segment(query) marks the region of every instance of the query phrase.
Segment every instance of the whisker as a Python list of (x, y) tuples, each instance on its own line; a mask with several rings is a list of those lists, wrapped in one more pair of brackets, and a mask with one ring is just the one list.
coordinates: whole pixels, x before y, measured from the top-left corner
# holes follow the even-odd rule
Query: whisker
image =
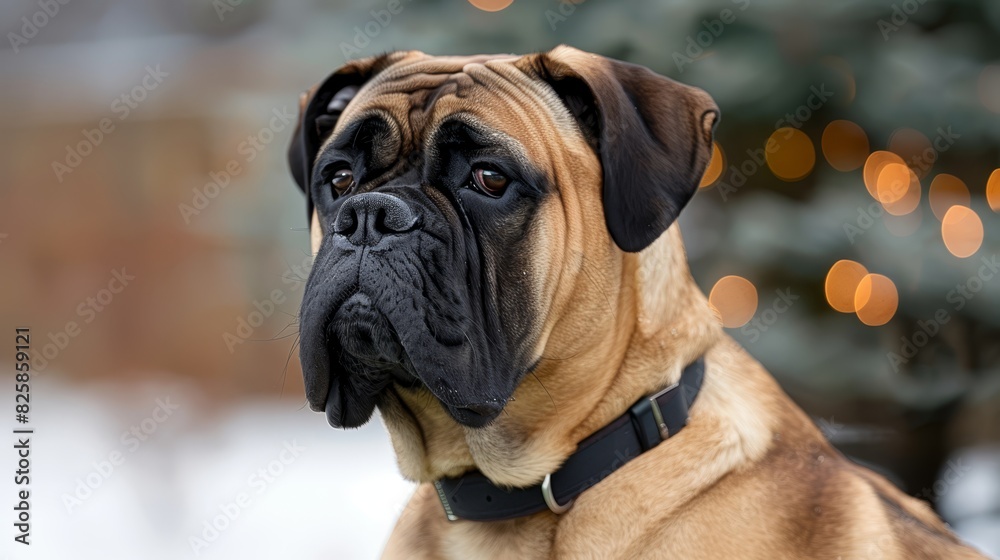
[[(265, 339), (255, 339), (251, 338), (246, 340), (249, 342), (271, 342), (286, 339), (299, 333), (298, 332), (294, 332), (283, 336), (278, 336), (277, 334), (273, 337)], [(280, 330), (278, 334), (280, 334)]]
[(556, 404), (553, 398), (549, 392), (535, 372), (531, 371), (530, 373), (536, 380), (542, 388), (543, 390), (549, 398), (555, 412), (558, 413), (558, 409)]
[(573, 359), (577, 357), (585, 350), (581, 348), (578, 352), (570, 356), (557, 358), (558, 357), (548, 357), (543, 355), (539, 357), (539, 360), (552, 361), (565, 361)]
[(283, 394), (283, 390), (287, 373), (287, 368), (291, 358), (294, 352), (298, 345), (299, 341), (298, 332), (296, 338), (292, 345), (286, 358), (286, 362), (282, 371), (280, 388), (279, 389), (279, 401)]
[(297, 316), (293, 316), (294, 320), (289, 323), (282, 329), (276, 333), (276, 336), (280, 334), (290, 327), (297, 325), (298, 325), (298, 320)]

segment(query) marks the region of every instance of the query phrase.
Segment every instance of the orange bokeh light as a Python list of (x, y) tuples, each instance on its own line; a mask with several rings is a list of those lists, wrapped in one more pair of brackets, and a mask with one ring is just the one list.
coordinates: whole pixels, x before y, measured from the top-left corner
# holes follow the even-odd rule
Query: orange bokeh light
[(996, 169), (991, 174), (987, 183), (986, 194), (987, 200), (990, 207), (994, 212), (1000, 212), (1000, 169)]
[(874, 199), (879, 200), (877, 192), (877, 182), (883, 168), (890, 163), (897, 163), (905, 166), (905, 162), (897, 154), (887, 151), (875, 151), (869, 155), (864, 165), (863, 176), (865, 185), (869, 193)]
[(864, 266), (857, 262), (845, 259), (838, 261), (830, 268), (825, 281), (825, 292), (828, 303), (835, 310), (844, 313), (853, 313), (855, 309), (855, 294), (860, 281), (869, 273)]
[(883, 204), (887, 204), (896, 202), (904, 197), (909, 189), (910, 179), (909, 169), (905, 165), (897, 163), (891, 163), (884, 166), (877, 179), (876, 184), (876, 195), (878, 200)]
[(959, 258), (966, 258), (977, 252), (981, 246), (984, 238), (984, 228), (981, 220), (973, 209), (960, 205), (955, 205), (948, 209), (945, 214), (941, 226), (942, 238), (946, 247), (950, 253)]
[(854, 298), (854, 303), (858, 318), (867, 326), (878, 326), (886, 324), (894, 315), (898, 307), (898, 293), (894, 284), (888, 277), (878, 274), (866, 274), (859, 283)]
[(849, 171), (859, 168), (864, 164), (869, 152), (869, 142), (866, 134), (860, 126), (850, 121), (844, 120), (836, 120), (829, 123), (824, 130), (821, 140), (821, 147), (824, 155), (830, 165), (838, 171)]
[(496, 12), (505, 9), (513, 3), (513, 0), (469, 0), (470, 4), (481, 10), (489, 12)]
[(743, 326), (753, 318), (757, 308), (758, 298), (756, 289), (752, 283), (746, 279), (739, 276), (730, 275), (719, 279), (713, 287), (709, 296), (709, 303), (725, 328), (737, 328)]
[(725, 157), (720, 145), (716, 141), (713, 145), (713, 149), (710, 161), (702, 178), (700, 185), (701, 188), (709, 186), (716, 182), (722, 174), (725, 166)]
[(948, 209), (955, 205), (970, 206), (971, 198), (969, 190), (963, 181), (956, 176), (942, 173), (934, 177), (929, 188), (928, 197), (932, 211), (938, 220), (942, 220)]
[(914, 211), (919, 205), (921, 190), (919, 180), (913, 170), (901, 163), (889, 163), (883, 167), (878, 177), (876, 187), (877, 198), (888, 213), (897, 216), (905, 215)]
[(776, 130), (769, 138), (766, 145), (765, 156), (768, 166), (774, 175), (785, 181), (797, 181), (808, 175), (814, 167), (816, 158), (815, 149), (812, 142), (806, 134), (795, 128), (784, 127)]

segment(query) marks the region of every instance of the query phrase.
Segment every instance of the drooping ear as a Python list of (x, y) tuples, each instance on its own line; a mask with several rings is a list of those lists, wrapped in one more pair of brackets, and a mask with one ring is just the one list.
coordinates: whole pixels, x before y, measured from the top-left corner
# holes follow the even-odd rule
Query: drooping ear
[(675, 220), (697, 189), (711, 155), (714, 130), (720, 115), (718, 107), (709, 95), (700, 89), (684, 85), (657, 74), (646, 68), (562, 46), (538, 55), (534, 65), (539, 77), (550, 84), (579, 122), (585, 135), (597, 151), (603, 170), (603, 203), (607, 226), (612, 238), (621, 249), (630, 252), (641, 251), (658, 238)]
[(324, 81), (299, 96), (299, 120), (288, 151), (288, 162), (293, 176), (296, 182), (306, 195), (308, 204), (308, 212), (307, 219), (311, 219), (313, 205), (310, 194), (310, 185), (314, 163), (320, 148), (333, 130), (340, 116), (365, 82), (406, 54), (397, 52), (353, 61), (338, 69)]

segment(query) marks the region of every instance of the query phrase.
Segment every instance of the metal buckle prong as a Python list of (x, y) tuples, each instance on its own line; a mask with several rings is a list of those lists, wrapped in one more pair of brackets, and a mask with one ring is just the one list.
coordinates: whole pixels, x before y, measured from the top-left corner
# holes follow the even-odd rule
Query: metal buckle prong
[(680, 384), (676, 383), (651, 396), (648, 400), (649, 400), (654, 418), (659, 428), (662, 440), (668, 439), (670, 435), (669, 430), (662, 415), (657, 399), (668, 392), (669, 392), (678, 388)]
[(555, 499), (552, 491), (551, 482), (551, 473), (545, 476), (541, 486), (541, 491), (545, 502), (548, 507), (553, 513), (560, 514), (564, 513), (570, 509), (574, 502), (574, 500), (570, 500), (564, 505), (559, 505)]

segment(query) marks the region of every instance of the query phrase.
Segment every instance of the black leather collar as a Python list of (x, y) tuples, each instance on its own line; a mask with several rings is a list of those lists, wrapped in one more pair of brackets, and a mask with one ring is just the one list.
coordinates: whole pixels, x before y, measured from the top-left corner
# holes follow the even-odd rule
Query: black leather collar
[(503, 488), (494, 484), (481, 473), (476, 470), (455, 478), (443, 478), (434, 483), (448, 520), (497, 521), (529, 515), (549, 509), (557, 514), (567, 511), (576, 497), (608, 476), (626, 463), (673, 436), (687, 425), (689, 408), (700, 390), (704, 376), (704, 359), (700, 358), (683, 370), (679, 383), (655, 394), (642, 398), (625, 413), (581, 442), (576, 450), (563, 464), (559, 470), (546, 476), (541, 484), (525, 488)]

